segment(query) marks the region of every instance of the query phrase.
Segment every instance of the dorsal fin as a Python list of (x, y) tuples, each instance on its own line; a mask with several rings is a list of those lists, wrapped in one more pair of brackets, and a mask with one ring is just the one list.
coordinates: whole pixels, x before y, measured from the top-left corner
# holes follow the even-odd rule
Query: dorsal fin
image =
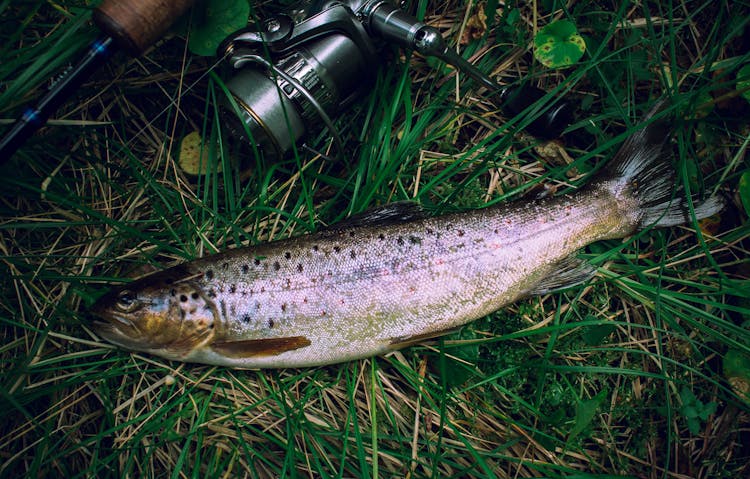
[(351, 216), (339, 222), (324, 229), (323, 231), (337, 231), (356, 227), (377, 226), (383, 226), (418, 220), (428, 216), (422, 206), (415, 202), (411, 201), (400, 201), (372, 208), (360, 213)]

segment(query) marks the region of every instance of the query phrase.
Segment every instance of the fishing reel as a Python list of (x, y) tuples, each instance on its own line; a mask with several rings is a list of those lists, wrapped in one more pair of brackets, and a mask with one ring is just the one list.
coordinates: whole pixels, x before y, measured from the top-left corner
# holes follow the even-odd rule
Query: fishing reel
[[(456, 67), (496, 94), (501, 106), (508, 115), (518, 114), (544, 95), (543, 91), (530, 86), (519, 88), (502, 87), (448, 47), (438, 30), (419, 21), (385, 0), (325, 0), (315, 2), (295, 15), (279, 14), (262, 20), (229, 36), (218, 49), (218, 55), (226, 58), (232, 68), (232, 75), (225, 83), (229, 92), (224, 109), (224, 117), (230, 136), (255, 145), (266, 158), (281, 158), (316, 125), (326, 125), (340, 152), (342, 143), (332, 118), (348, 108), (371, 84), (380, 63), (379, 48), (386, 43), (393, 43), (428, 56), (434, 56)], [(530, 124), (526, 129), (534, 135), (546, 138), (556, 137), (571, 121), (573, 108), (561, 100)]]

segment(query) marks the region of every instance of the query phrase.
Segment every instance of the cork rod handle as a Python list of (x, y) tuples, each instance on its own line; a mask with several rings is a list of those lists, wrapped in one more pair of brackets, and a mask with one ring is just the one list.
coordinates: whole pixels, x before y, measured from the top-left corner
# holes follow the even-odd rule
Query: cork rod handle
[(120, 48), (135, 56), (139, 55), (163, 35), (168, 28), (193, 4), (195, 0), (104, 0), (100, 6), (95, 9), (93, 16), (94, 22), (105, 33), (113, 38)]

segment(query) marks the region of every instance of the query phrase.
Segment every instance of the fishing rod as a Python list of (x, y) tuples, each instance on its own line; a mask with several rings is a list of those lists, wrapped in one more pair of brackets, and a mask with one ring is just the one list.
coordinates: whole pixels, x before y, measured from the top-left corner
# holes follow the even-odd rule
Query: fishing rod
[(0, 164), (6, 162), (49, 118), (93, 72), (101, 66), (119, 49), (133, 56), (138, 56), (162, 36), (169, 27), (193, 4), (195, 0), (105, 0), (93, 11), (93, 20), (103, 34), (92, 42), (80, 60), (59, 79), (53, 85), (34, 106), (27, 106), (11, 128), (0, 141)]

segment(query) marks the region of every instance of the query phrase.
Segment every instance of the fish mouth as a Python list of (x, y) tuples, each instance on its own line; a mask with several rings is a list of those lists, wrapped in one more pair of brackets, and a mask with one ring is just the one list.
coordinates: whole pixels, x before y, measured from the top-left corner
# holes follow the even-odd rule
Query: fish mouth
[(130, 320), (117, 314), (111, 312), (97, 311), (95, 307), (91, 312), (95, 318), (92, 324), (92, 326), (97, 335), (108, 342), (129, 349), (142, 349), (142, 346), (137, 338), (140, 334), (135, 324)]
[(93, 328), (97, 334), (99, 336), (106, 341), (117, 346), (130, 350), (142, 351), (148, 349), (144, 347), (141, 341), (119, 328), (114, 323), (103, 321), (94, 321)]

